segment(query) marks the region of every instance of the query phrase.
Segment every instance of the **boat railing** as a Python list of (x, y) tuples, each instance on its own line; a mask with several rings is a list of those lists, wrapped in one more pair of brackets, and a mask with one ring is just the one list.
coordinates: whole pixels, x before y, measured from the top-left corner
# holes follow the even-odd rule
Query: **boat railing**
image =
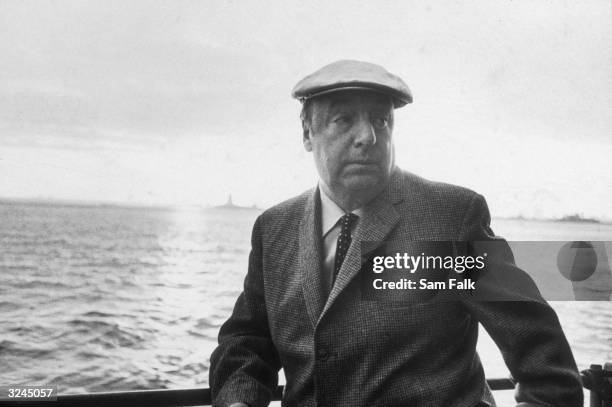
[[(143, 390), (59, 395), (55, 401), (28, 401), (22, 400), (0, 401), (0, 406), (37, 406), (54, 407), (58, 406), (69, 407), (83, 406), (88, 407), (117, 407), (138, 406), (159, 407), (182, 406), (210, 406), (212, 402), (210, 388), (196, 388), (195, 389), (155, 390)], [(583, 386), (590, 391), (589, 407), (612, 407), (612, 370), (607, 368), (611, 365), (606, 363), (606, 370), (600, 365), (593, 365), (588, 369), (581, 372)], [(492, 378), (486, 380), (492, 391), (513, 390), (516, 384), (509, 378)], [(273, 396), (273, 401), (280, 401), (283, 391), (283, 386), (278, 386)]]

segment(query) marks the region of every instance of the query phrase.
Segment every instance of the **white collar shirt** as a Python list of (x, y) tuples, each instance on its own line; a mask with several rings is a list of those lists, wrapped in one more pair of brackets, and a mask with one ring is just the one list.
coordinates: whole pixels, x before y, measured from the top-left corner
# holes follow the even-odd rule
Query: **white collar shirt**
[[(321, 227), (323, 243), (323, 251), (322, 255), (323, 263), (323, 272), (322, 279), (324, 287), (329, 291), (331, 290), (334, 278), (334, 268), (337, 240), (341, 230), (341, 225), (337, 222), (347, 213), (335, 203), (324, 191), (319, 184), (321, 207)], [(356, 222), (352, 225), (351, 233), (351, 237), (361, 218), (364, 209), (360, 208), (351, 212), (359, 217)]]

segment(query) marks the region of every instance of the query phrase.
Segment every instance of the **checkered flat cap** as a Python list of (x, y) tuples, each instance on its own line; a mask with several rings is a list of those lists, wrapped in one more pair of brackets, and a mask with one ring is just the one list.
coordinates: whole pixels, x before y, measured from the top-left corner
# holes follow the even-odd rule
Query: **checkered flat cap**
[(389, 72), (382, 66), (367, 62), (351, 60), (341, 60), (325, 66), (299, 81), (292, 90), (292, 96), (302, 102), (315, 97), (344, 90), (369, 90), (390, 96), (393, 100), (395, 108), (401, 107), (413, 101), (412, 95), (406, 83), (399, 77)]

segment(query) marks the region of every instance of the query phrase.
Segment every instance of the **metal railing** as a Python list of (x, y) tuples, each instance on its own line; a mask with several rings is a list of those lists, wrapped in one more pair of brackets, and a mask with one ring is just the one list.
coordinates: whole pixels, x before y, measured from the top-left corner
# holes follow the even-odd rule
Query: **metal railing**
[(581, 376), (583, 385), (586, 389), (590, 390), (590, 407), (612, 407), (612, 363), (608, 362), (604, 366), (592, 364), (590, 368), (581, 372)]
[[(38, 406), (53, 407), (57, 406), (68, 407), (82, 406), (91, 407), (117, 407), (138, 406), (159, 407), (182, 406), (211, 406), (211, 393), (209, 388), (195, 388), (197, 389), (127, 391), (94, 393), (59, 395), (55, 401), (0, 401), (0, 406)], [(600, 365), (591, 365), (590, 369), (581, 372), (583, 386), (590, 391), (590, 407), (612, 407), (612, 369), (609, 369), (610, 364), (606, 364), (606, 370)], [(486, 379), (491, 390), (509, 390), (514, 389), (515, 384), (511, 379), (503, 378)], [(277, 401), (281, 399), (284, 386), (278, 386), (272, 400)]]

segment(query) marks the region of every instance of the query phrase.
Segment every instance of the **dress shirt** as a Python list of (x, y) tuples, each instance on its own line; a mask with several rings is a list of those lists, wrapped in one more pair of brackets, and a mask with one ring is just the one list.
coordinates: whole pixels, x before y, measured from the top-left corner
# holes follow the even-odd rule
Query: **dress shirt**
[[(329, 293), (331, 290), (334, 278), (334, 272), (335, 256), (337, 244), (337, 240), (341, 230), (341, 226), (338, 222), (341, 217), (347, 213), (335, 203), (325, 192), (319, 184), (321, 204), (321, 226), (323, 242), (323, 273), (322, 280)], [(360, 221), (363, 210), (361, 207), (351, 212), (359, 217), (352, 226), (351, 231), (351, 236)]]

